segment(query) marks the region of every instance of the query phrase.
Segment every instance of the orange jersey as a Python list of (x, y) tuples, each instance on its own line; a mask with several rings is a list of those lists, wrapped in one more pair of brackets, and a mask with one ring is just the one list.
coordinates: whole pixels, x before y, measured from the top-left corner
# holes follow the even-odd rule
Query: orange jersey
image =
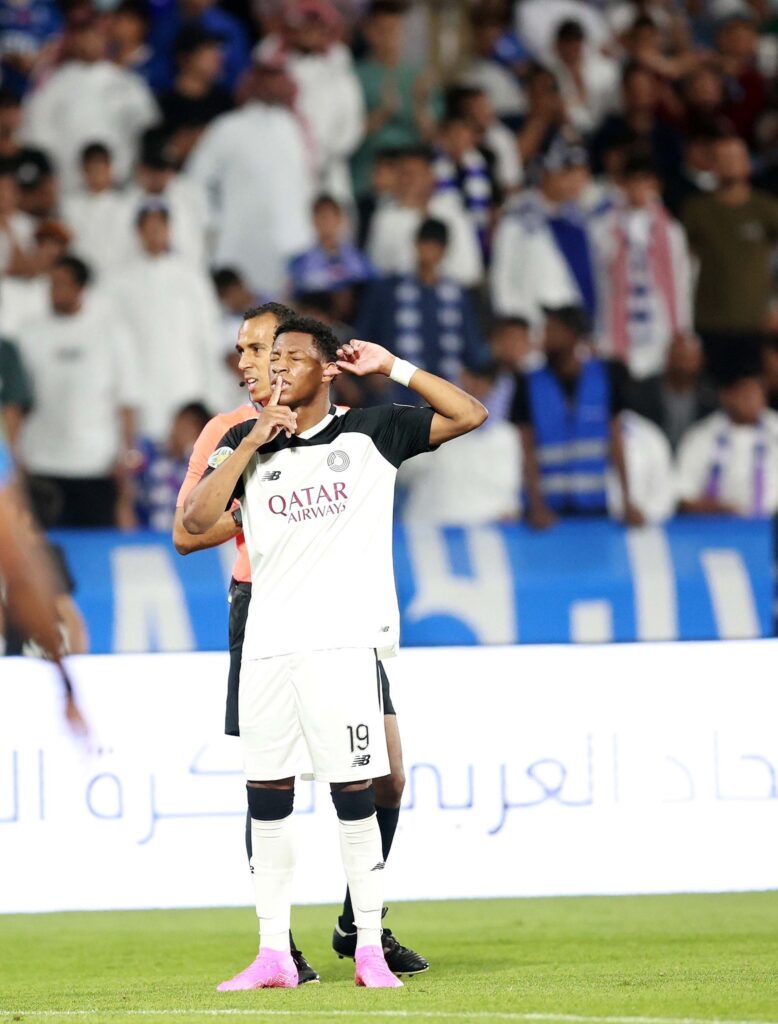
[[(199, 482), (206, 470), (209, 458), (229, 429), (247, 420), (257, 418), (257, 411), (251, 404), (247, 403), (230, 412), (216, 415), (206, 424), (194, 445), (190, 458), (187, 472), (179, 492), (176, 504), (177, 509), (182, 507), (188, 495)], [(251, 583), (251, 570), (243, 533), (236, 535), (237, 556), (232, 573), (234, 579), (239, 582)]]

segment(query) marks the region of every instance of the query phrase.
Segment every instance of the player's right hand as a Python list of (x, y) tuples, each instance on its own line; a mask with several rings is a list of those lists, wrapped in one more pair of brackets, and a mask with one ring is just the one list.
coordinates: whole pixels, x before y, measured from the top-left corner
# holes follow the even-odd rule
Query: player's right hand
[(289, 408), (278, 404), (284, 387), (284, 382), (282, 376), (277, 376), (273, 385), (271, 396), (268, 403), (260, 413), (256, 423), (247, 438), (257, 449), (275, 439), (282, 430), (288, 438), (297, 430), (297, 414)]

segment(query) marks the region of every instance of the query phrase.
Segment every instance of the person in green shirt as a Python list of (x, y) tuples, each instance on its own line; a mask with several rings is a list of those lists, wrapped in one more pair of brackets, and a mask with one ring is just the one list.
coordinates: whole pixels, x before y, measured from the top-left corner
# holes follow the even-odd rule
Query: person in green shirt
[(687, 201), (682, 215), (690, 246), (700, 263), (695, 304), (695, 322), (708, 351), (731, 343), (734, 334), (764, 330), (768, 325), (772, 292), (771, 271), (772, 254), (778, 241), (778, 202), (771, 195), (752, 188), (750, 158), (744, 141), (736, 135), (727, 135), (714, 143), (714, 170), (719, 184), (713, 193), (695, 196)]
[(0, 410), (4, 427), (10, 446), (14, 448), (24, 417), (32, 407), (33, 397), (31, 382), (23, 365), (17, 346), (10, 341), (0, 338)]
[(410, 147), (431, 138), (440, 109), (440, 98), (429, 73), (402, 61), (402, 51), (406, 5), (395, 0), (374, 0), (369, 9), (363, 30), (369, 51), (368, 56), (356, 64), (356, 72), (363, 90), (368, 117), (365, 139), (353, 157), (352, 166), (355, 193), (358, 198), (369, 191), (372, 165), (376, 153), (381, 150)]

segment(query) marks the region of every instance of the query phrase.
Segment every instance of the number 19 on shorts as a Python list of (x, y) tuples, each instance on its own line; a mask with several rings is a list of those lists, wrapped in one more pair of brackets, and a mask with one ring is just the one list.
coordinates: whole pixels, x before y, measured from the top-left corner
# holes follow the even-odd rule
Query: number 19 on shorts
[(367, 724), (363, 723), (354, 726), (346, 726), (347, 733), (350, 752), (355, 755), (352, 763), (352, 767), (368, 766), (370, 762), (370, 754), (364, 753), (369, 746), (369, 728)]

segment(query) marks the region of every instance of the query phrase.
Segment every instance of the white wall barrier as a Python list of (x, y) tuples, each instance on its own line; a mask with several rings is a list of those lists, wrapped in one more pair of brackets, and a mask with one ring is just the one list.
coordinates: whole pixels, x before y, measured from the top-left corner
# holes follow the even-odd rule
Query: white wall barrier
[[(778, 887), (778, 681), (778, 641), (595, 646), (407, 650), (388, 667), (404, 740), (408, 779), (405, 808), (386, 876), (388, 899), (761, 889)], [(86, 657), (72, 660), (73, 673), (99, 749), (85, 755), (65, 731), (59, 717), (60, 694), (49, 667), (30, 660), (0, 661), (0, 912), (114, 908), (243, 905), (253, 898), (242, 840), (245, 800), (238, 741), (221, 735), (226, 655), (202, 654)], [(298, 791), (297, 822), (299, 853), (295, 898), (299, 903), (338, 901), (343, 889), (333, 811), (326, 788), (303, 782)]]

